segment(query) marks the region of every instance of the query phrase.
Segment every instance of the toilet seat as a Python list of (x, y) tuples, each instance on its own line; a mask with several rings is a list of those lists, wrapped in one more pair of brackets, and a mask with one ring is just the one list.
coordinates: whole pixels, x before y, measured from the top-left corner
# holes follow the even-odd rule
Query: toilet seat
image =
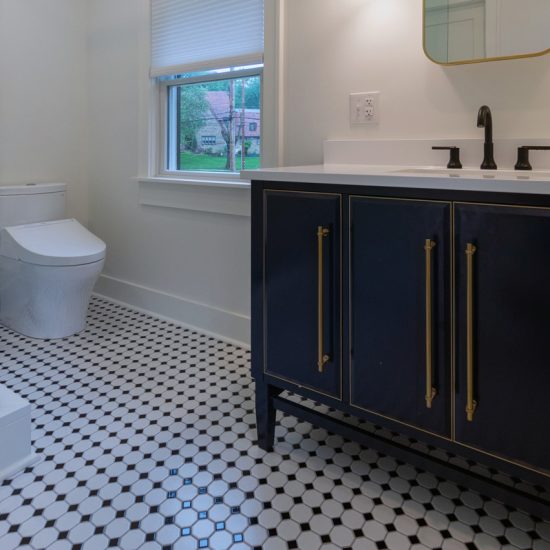
[(0, 255), (34, 265), (53, 266), (74, 266), (88, 264), (103, 260), (105, 256), (106, 246), (104, 242), (89, 231), (74, 219), (59, 220), (8, 227), (4, 227), (0, 233)]

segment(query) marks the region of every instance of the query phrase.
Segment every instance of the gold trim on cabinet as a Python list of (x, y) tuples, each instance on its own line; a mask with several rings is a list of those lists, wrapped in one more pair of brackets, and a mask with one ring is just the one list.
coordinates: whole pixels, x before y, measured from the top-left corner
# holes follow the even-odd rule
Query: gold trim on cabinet
[(489, 203), (466, 201), (456, 201), (452, 204), (457, 205), (462, 205), (485, 206), (498, 207), (514, 209), (524, 209), (541, 210), (545, 210), (550, 211), (550, 207), (530, 205), (513, 204), (495, 203)]
[(473, 258), (477, 249), (472, 243), (468, 243), (465, 252), (467, 263), (467, 310), (466, 314), (467, 320), (467, 328), (466, 332), (467, 342), (467, 398), (466, 413), (468, 422), (472, 422), (477, 405), (477, 403), (474, 399), (474, 358), (473, 339), (474, 335), (473, 324)]
[(324, 279), (323, 275), (324, 269), (324, 238), (328, 237), (330, 230), (321, 226), (317, 226), (317, 242), (318, 270), (317, 277), (318, 297), (317, 311), (318, 317), (317, 321), (318, 353), (318, 358), (317, 365), (319, 373), (323, 374), (325, 365), (330, 361), (330, 356), (324, 353)]
[[(305, 388), (310, 391), (337, 401), (343, 402), (343, 287), (342, 283), (343, 263), (343, 236), (342, 231), (343, 227), (342, 210), (343, 195), (340, 193), (320, 192), (314, 191), (297, 191), (282, 189), (264, 188), (262, 191), (262, 208), (263, 212), (262, 235), (262, 294), (263, 308), (262, 331), (263, 353), (263, 373), (271, 377), (294, 385), (298, 388)], [(339, 216), (340, 244), (339, 252), (340, 262), (340, 278), (339, 293), (340, 321), (339, 325), (340, 353), (339, 369), (340, 373), (339, 388), (339, 395), (327, 393), (303, 383), (281, 376), (270, 371), (267, 367), (267, 319), (266, 272), (266, 248), (265, 244), (266, 240), (267, 212), (266, 205), (267, 193), (273, 193), (307, 195), (318, 195), (338, 197), (339, 201)]]
[(351, 253), (348, 260), (349, 267), (348, 271), (349, 305), (348, 311), (349, 321), (349, 397), (350, 406), (376, 416), (433, 436), (442, 440), (451, 442), (465, 448), (473, 450), (482, 454), (542, 475), (550, 479), (550, 472), (491, 452), (464, 442), (456, 438), (456, 308), (456, 278), (455, 274), (456, 266), (456, 216), (455, 209), (457, 205), (467, 205), (530, 209), (550, 210), (550, 207), (544, 207), (528, 205), (514, 205), (498, 203), (487, 203), (467, 201), (449, 201), (395, 197), (385, 197), (365, 195), (349, 195), (348, 206), (348, 220), (349, 242), (351, 248), (351, 204), (353, 198), (365, 199), (388, 200), (447, 204), (451, 206), (450, 219), (450, 237), (451, 255), (450, 259), (451, 293), (451, 333), (450, 337), (451, 347), (451, 437), (447, 437), (403, 421), (360, 406), (353, 403), (351, 390), (352, 382), (352, 321)]
[(456, 305), (455, 301), (456, 297), (456, 260), (455, 256), (456, 252), (455, 225), (455, 202), (451, 203), (450, 222), (450, 245), (451, 249), (450, 266), (451, 271), (450, 276), (450, 281), (451, 285), (450, 292), (450, 316), (451, 338), (450, 342), (451, 352), (451, 359), (450, 363), (451, 369), (451, 426), (451, 441), (456, 441), (456, 373)]
[(426, 239), (424, 244), (425, 256), (425, 328), (426, 350), (426, 390), (425, 399), (427, 408), (432, 409), (433, 400), (437, 394), (437, 390), (433, 386), (433, 367), (432, 363), (433, 359), (432, 354), (432, 273), (432, 250), (436, 247), (436, 242), (430, 239)]
[[(353, 195), (348, 196), (348, 224), (349, 242), (351, 246), (351, 204), (353, 198), (447, 204), (451, 206), (450, 217), (450, 238), (451, 254), (450, 258), (451, 294), (451, 333), (450, 337), (451, 347), (451, 355), (450, 359), (451, 369), (451, 438), (442, 435), (362, 407), (352, 402), (352, 373), (351, 369), (352, 359), (351, 355), (352, 347), (352, 320), (351, 253), (348, 258), (348, 273), (349, 305), (348, 310), (349, 336), (349, 403), (351, 407), (435, 437), (444, 441), (448, 441), (460, 446), (544, 476), (550, 479), (550, 472), (488, 451), (456, 439), (456, 295), (456, 236), (455, 227), (456, 223), (455, 206), (460, 205), (470, 205), (529, 209), (550, 210), (550, 207), (545, 207), (529, 205), (514, 205), (498, 203), (488, 203), (468, 201), (451, 201), (363, 195)], [(299, 388), (305, 388), (314, 393), (342, 402), (343, 396), (343, 349), (342, 335), (343, 311), (342, 280), (340, 286), (340, 393), (338, 397), (308, 386), (272, 373), (267, 368), (265, 319), (266, 315), (265, 274), (265, 232), (267, 216), (265, 210), (266, 192), (338, 196), (340, 200), (340, 247), (343, 243), (342, 194), (322, 192), (296, 191), (269, 188), (263, 190), (263, 207), (264, 211), (262, 252), (263, 262), (262, 268), (263, 294), (263, 325), (264, 363), (263, 373), (294, 385)], [(343, 256), (341, 247), (340, 252), (341, 275), (343, 275)]]
[[(417, 425), (408, 423), (404, 421), (361, 406), (353, 402), (352, 395), (352, 389), (353, 369), (351, 368), (353, 361), (352, 356), (353, 344), (352, 340), (353, 332), (353, 323), (352, 318), (353, 308), (352, 303), (353, 293), (351, 277), (352, 266), (351, 265), (352, 256), (350, 252), (348, 256), (348, 337), (349, 354), (348, 363), (349, 377), (349, 402), (350, 406), (357, 409), (379, 417), (430, 435), (446, 441), (453, 441), (452, 437), (447, 436), (428, 430)], [(351, 213), (352, 199), (364, 199), (386, 201), (415, 202), (437, 204), (444, 204), (450, 206), (449, 227), (449, 243), (452, 247), (453, 233), (453, 202), (443, 200), (419, 199), (396, 197), (387, 197), (352, 194), (348, 196), (348, 240), (351, 253), (352, 236), (351, 232), (352, 228), (352, 218)], [(449, 429), (452, 435), (454, 412), (452, 407)], [(454, 383), (454, 378), (452, 378), (450, 386), (451, 390), (451, 399), (455, 390)], [(451, 306), (451, 323), (453, 320), (454, 311)], [(450, 336), (451, 351), (452, 349), (453, 333)], [(453, 259), (450, 257), (450, 262), (451, 270), (453, 267)], [(452, 366), (453, 360), (452, 355), (449, 359)], [(451, 274), (450, 272), (452, 286), (452, 271)]]
[[(519, 467), (542, 475), (546, 477), (550, 478), (550, 471), (538, 468), (532, 465), (505, 457), (464, 442), (456, 438), (456, 433), (453, 429), (453, 436), (452, 441), (456, 444), (475, 451), (485, 455)], [(550, 211), (550, 207), (530, 205), (520, 205), (497, 203), (466, 201), (453, 201), (453, 224), (452, 228), (453, 232), (453, 237), (456, 243), (455, 220), (455, 216), (454, 211), (456, 207), (461, 205), (474, 206), (484, 206), (515, 209), (520, 209), (543, 210)], [(455, 405), (452, 410), (453, 424), (456, 422), (456, 386), (453, 392), (453, 397), (455, 400)], [(456, 283), (453, 270), (453, 304), (455, 304), (454, 293), (456, 289)], [(453, 356), (453, 360), (456, 366), (456, 343)], [(456, 249), (453, 249), (453, 262), (456, 257)], [(456, 327), (452, 327), (454, 333)], [(453, 382), (455, 377), (453, 373)]]

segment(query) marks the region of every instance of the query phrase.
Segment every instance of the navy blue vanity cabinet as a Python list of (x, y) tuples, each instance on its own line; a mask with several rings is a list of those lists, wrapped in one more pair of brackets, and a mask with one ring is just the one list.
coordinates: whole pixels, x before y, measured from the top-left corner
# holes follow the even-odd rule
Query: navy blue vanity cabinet
[(456, 356), (457, 360), (455, 425), (457, 441), (495, 456), (550, 471), (550, 441), (548, 426), (550, 419), (550, 209), (472, 204), (456, 204), (456, 300), (457, 322)]
[(350, 405), (434, 433), (449, 437), (451, 432), (451, 312), (450, 307), (451, 267), (451, 204), (447, 202), (350, 197), (350, 321), (351, 341)]
[[(252, 187), (252, 372), (255, 382), (256, 423), (259, 447), (273, 451), (278, 410), (442, 477), (542, 517), (550, 518), (550, 344), (550, 195), (470, 191), (466, 189), (434, 189), (330, 183), (304, 183), (284, 181), (254, 181)], [(448, 459), (459, 455), (470, 464)], [(506, 475), (522, 482), (510, 484)], [(485, 468), (469, 468), (476, 462)]]
[(341, 251), (341, 196), (337, 194), (288, 192), (265, 190), (264, 194), (263, 267), (264, 317), (263, 321), (264, 373), (271, 376), (337, 399), (341, 397)]

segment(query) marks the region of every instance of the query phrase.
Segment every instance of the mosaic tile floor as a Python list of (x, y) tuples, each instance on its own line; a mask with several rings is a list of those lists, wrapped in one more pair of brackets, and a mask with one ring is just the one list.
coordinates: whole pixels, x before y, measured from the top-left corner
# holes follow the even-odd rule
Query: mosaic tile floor
[(407, 549), (442, 548), (446, 550), (513, 548), (550, 550), (550, 524), (365, 448), (291, 417), (280, 417), (275, 452), (267, 454), (254, 445), (253, 383), (249, 375), (249, 352), (95, 297), (85, 333), (60, 341), (30, 340), (0, 327), (0, 382), (33, 403), (34, 445), (42, 460), (12, 479), (0, 483), (0, 549), (100, 550), (105, 548), (140, 549), (293, 549)]

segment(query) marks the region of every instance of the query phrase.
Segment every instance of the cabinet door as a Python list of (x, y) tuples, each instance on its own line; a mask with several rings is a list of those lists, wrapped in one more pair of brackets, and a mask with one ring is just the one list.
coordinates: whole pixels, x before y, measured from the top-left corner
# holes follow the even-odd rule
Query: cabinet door
[(352, 357), (350, 393), (352, 405), (434, 433), (450, 436), (450, 278), (450, 204), (424, 201), (351, 198), (351, 337)]
[(340, 276), (341, 262), (340, 195), (333, 194), (266, 191), (264, 197), (264, 293), (265, 314), (264, 323), (265, 372), (333, 397), (341, 397), (341, 305)]
[[(457, 323), (456, 440), (499, 456), (550, 471), (550, 438), (547, 431), (550, 411), (550, 209), (471, 205), (456, 205)], [(467, 419), (468, 385), (475, 408)]]

